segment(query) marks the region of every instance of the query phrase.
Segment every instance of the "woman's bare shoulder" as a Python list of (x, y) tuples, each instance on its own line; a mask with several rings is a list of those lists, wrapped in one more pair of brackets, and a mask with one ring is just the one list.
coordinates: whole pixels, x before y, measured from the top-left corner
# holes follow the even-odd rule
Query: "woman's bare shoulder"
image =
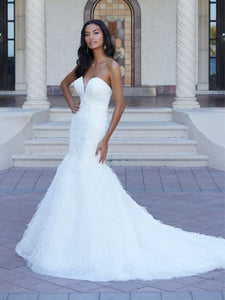
[(108, 60), (108, 64), (107, 64), (109, 68), (116, 68), (120, 67), (119, 63), (114, 59), (112, 58)]
[(110, 74), (112, 75), (114, 73), (118, 73), (120, 70), (120, 66), (118, 62), (112, 58), (108, 61), (108, 62), (107, 66)]

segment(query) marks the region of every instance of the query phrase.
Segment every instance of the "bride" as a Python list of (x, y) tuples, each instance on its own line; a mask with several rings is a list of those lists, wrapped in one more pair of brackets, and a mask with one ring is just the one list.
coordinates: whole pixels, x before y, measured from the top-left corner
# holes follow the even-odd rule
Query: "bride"
[[(139, 206), (124, 189), (112, 169), (105, 164), (109, 140), (119, 121), (124, 110), (124, 101), (121, 76), (119, 64), (113, 58), (115, 50), (109, 30), (101, 20), (91, 20), (84, 24), (81, 33), (81, 44), (78, 51), (78, 58), (76, 67), (61, 81), (61, 87), (65, 98), (73, 114), (70, 127), (69, 146), (69, 151), (59, 166), (52, 182), (45, 195), (38, 205), (35, 213), (27, 226), (22, 238), (17, 244), (15, 249), (16, 253), (26, 260), (28, 267), (37, 273), (59, 277), (97, 281), (141, 279), (141, 280), (162, 279), (194, 275), (218, 268), (225, 268), (225, 239), (187, 231), (164, 224), (159, 220), (154, 219), (145, 207)], [(108, 107), (112, 92), (115, 102), (115, 108), (110, 124), (108, 118)], [(80, 99), (77, 104), (73, 101), (69, 87), (73, 82)]]

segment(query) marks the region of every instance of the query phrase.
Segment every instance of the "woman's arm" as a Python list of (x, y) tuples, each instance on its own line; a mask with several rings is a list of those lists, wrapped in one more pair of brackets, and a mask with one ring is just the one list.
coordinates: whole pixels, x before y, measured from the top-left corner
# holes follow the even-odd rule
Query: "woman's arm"
[(120, 119), (125, 108), (124, 98), (122, 84), (122, 80), (121, 76), (120, 67), (118, 63), (114, 61), (111, 65), (110, 68), (111, 88), (112, 86), (113, 95), (115, 102), (115, 107), (110, 124), (106, 133), (102, 140), (99, 143), (96, 151), (96, 155), (98, 154), (99, 150), (101, 151), (100, 160), (98, 161), (103, 163), (105, 161), (108, 149), (108, 142)]
[(72, 95), (69, 87), (72, 82), (75, 81), (76, 77), (75, 75), (75, 71), (77, 67), (77, 66), (61, 81), (60, 86), (63, 93), (64, 97), (66, 100), (72, 112), (72, 113), (76, 113), (77, 110), (78, 112), (80, 105), (80, 99), (77, 105), (72, 98)]

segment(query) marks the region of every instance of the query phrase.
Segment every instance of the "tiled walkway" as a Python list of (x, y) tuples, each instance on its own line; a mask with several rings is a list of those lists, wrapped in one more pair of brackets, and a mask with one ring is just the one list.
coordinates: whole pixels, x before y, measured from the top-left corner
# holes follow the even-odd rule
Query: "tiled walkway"
[[(225, 300), (225, 270), (215, 270), (196, 276), (183, 277), (169, 280), (151, 280), (147, 281), (133, 280), (117, 282), (113, 281), (107, 282), (94, 282), (83, 280), (73, 280), (41, 275), (32, 272), (26, 265), (25, 261), (14, 252), (15, 245), (21, 238), (26, 226), (54, 176), (56, 169), (48, 168), (11, 168), (0, 172), (0, 299), (15, 300), (29, 300), (35, 299), (42, 300), (50, 299), (59, 300), (63, 299), (76, 300), (143, 300), (151, 299), (158, 300), (174, 300), (178, 299), (191, 300)], [(225, 173), (208, 167), (196, 168), (150, 167), (114, 167), (121, 181), (137, 203), (148, 208), (149, 212), (156, 218), (165, 223), (190, 231), (198, 232), (210, 235), (225, 237), (225, 205), (224, 201)]]

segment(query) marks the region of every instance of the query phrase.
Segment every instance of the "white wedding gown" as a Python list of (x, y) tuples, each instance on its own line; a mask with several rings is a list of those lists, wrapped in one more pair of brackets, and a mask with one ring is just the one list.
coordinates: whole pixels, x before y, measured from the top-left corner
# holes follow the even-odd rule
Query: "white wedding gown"
[(69, 151), (61, 163), (49, 188), (28, 225), (21, 240), (16, 246), (15, 251), (26, 260), (28, 265), (34, 272), (51, 276), (96, 281), (112, 281), (138, 279), (144, 280), (159, 279), (167, 279), (198, 274), (219, 268), (225, 268), (225, 239), (221, 237), (215, 237), (193, 232), (189, 232), (163, 223), (153, 218), (146, 208), (138, 205), (123, 188), (116, 175), (106, 164), (98, 163), (100, 153), (95, 157), (97, 145), (104, 135), (108, 127), (108, 107), (112, 91), (105, 81), (97, 77), (90, 79), (85, 89), (82, 76), (74, 81), (74, 86), (81, 99), (80, 111), (73, 115), (70, 130), (70, 138)]

